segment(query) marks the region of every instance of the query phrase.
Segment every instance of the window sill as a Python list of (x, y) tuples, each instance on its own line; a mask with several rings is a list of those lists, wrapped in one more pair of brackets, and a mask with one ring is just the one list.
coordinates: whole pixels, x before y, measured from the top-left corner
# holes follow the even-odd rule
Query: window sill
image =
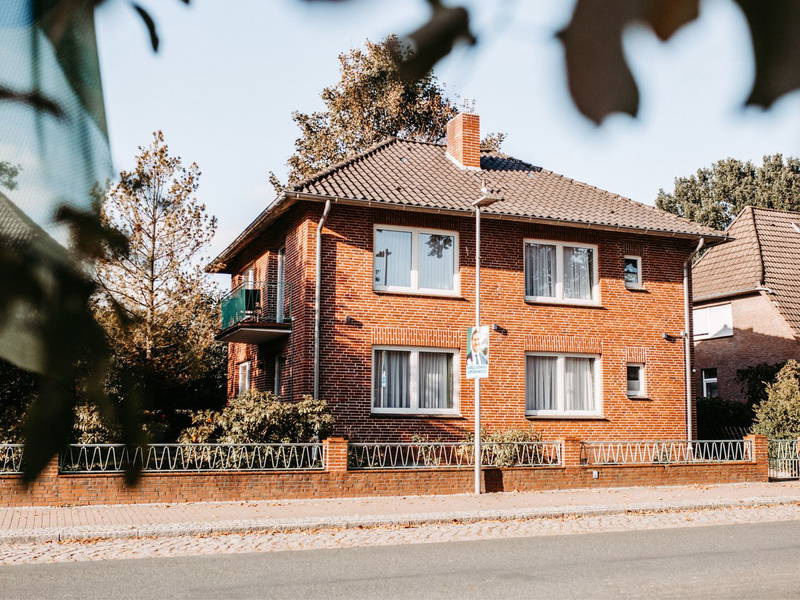
[(600, 414), (594, 415), (584, 415), (562, 414), (540, 414), (526, 413), (524, 418), (531, 420), (585, 420), (608, 421), (608, 418)]
[(734, 334), (730, 332), (730, 334), (721, 335), (707, 336), (709, 335), (697, 336), (698, 335), (693, 336), (694, 341), (702, 341), (706, 340), (717, 339), (732, 338)]
[(451, 419), (465, 419), (459, 412), (442, 413), (402, 412), (383, 411), (379, 412), (373, 410), (369, 413), (371, 417), (386, 418), (418, 418)]
[(648, 396), (644, 395), (645, 396), (635, 395), (627, 395), (627, 398), (632, 401), (653, 401), (651, 400), (653, 399)]
[(628, 291), (633, 292), (644, 293), (648, 292), (648, 289), (643, 286), (627, 286), (626, 284), (625, 289)]
[(408, 296), (426, 297), (447, 299), (460, 300), (464, 300), (464, 297), (458, 292), (442, 292), (409, 290), (396, 290), (372, 289), (373, 293), (381, 295)]
[(525, 297), (524, 300), (527, 304), (565, 306), (581, 308), (585, 308), (604, 309), (603, 305), (599, 302), (588, 302), (572, 301), (565, 299), (551, 299), (535, 297)]

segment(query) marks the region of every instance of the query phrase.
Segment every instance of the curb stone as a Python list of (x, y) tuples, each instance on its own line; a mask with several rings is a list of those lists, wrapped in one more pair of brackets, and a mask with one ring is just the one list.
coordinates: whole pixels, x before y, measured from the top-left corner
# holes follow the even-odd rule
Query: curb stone
[(757, 497), (735, 501), (680, 502), (676, 503), (653, 502), (624, 505), (585, 505), (566, 508), (550, 507), (527, 510), (491, 510), (429, 513), (387, 516), (378, 515), (362, 517), (317, 518), (290, 520), (256, 519), (251, 520), (221, 521), (214, 523), (172, 523), (138, 526), (131, 525), (102, 527), (86, 526), (79, 527), (38, 529), (26, 533), (0, 532), (0, 544), (15, 544), (116, 539), (260, 533), (306, 532), (323, 529), (348, 529), (415, 526), (454, 523), (472, 523), (482, 521), (500, 521), (546, 519), (608, 515), (630, 513), (697, 511), (722, 508), (761, 507), (794, 504), (800, 504), (800, 497)]

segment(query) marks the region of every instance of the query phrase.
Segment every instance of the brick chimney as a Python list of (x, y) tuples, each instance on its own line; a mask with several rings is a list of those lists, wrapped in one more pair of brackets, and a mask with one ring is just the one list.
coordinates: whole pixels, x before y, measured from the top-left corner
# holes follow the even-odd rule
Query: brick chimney
[(480, 169), (480, 119), (478, 115), (467, 113), (459, 113), (448, 122), (446, 127), (447, 147), (447, 154), (460, 168), (471, 169)]

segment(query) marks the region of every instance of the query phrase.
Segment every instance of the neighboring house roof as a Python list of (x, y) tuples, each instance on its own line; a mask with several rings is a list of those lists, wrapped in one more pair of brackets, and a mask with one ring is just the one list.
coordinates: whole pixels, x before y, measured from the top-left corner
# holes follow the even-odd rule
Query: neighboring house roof
[(14, 248), (18, 248), (24, 245), (37, 244), (39, 248), (44, 248), (57, 254), (66, 254), (66, 249), (62, 246), (20, 209), (4, 193), (0, 192), (0, 243), (7, 244)]
[(706, 237), (712, 242), (724, 239), (723, 233), (694, 223), (667, 212), (565, 177), (501, 153), (481, 153), (481, 169), (463, 169), (446, 156), (446, 145), (391, 138), (288, 189), (253, 222), (209, 267), (209, 271), (222, 271), (225, 265), (253, 236), (270, 222), (270, 214), (279, 212), (280, 206), (292, 200), (332, 198), (345, 203), (368, 203), (373, 206), (452, 213), (473, 213), (472, 202), (478, 198), (483, 181), (504, 199), (483, 210), (487, 217), (626, 231), (659, 235), (695, 238)]
[(761, 290), (766, 291), (790, 326), (800, 336), (800, 212), (784, 211), (747, 206), (736, 218), (727, 231), (733, 241), (710, 249), (693, 267), (693, 298), (695, 302), (713, 300)]

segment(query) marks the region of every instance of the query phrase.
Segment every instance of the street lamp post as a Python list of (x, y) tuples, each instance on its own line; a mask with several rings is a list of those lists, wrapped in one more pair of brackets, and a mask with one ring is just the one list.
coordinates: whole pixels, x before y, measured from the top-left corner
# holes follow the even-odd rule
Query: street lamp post
[[(475, 209), (476, 226), (475, 273), (475, 328), (479, 328), (481, 323), (480, 306), (480, 277), (481, 217), (481, 210), (493, 204), (501, 199), (486, 188), (485, 183), (481, 189), (481, 197), (472, 203)], [(481, 403), (481, 378), (474, 378), (474, 404), (475, 408), (474, 433), (474, 494), (481, 494)]]

